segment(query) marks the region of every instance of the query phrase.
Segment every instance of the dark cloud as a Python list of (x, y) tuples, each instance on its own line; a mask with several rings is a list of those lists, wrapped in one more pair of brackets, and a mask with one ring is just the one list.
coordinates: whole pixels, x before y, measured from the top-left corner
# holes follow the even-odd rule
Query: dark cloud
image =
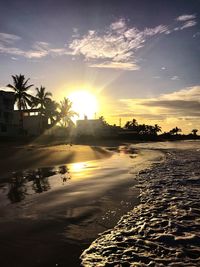
[(168, 117), (168, 114), (152, 114), (144, 113), (138, 114), (134, 114), (134, 112), (132, 113), (125, 113), (113, 114), (112, 117), (128, 118), (143, 118), (151, 120), (162, 120), (166, 118), (167, 115)]
[(189, 100), (151, 100), (147, 101), (142, 101), (140, 104), (144, 106), (153, 107), (157, 107), (161, 108), (168, 109), (168, 115), (177, 114), (175, 115), (181, 114), (185, 116), (191, 116), (200, 117), (200, 103), (199, 101)]
[(143, 101), (141, 104), (146, 106), (159, 107), (171, 109), (184, 110), (199, 110), (200, 113), (200, 102), (198, 101), (180, 100), (151, 100), (149, 101)]

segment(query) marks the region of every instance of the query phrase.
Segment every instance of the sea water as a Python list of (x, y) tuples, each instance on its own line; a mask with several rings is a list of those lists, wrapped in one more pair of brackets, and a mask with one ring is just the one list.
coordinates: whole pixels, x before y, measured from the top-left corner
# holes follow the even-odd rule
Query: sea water
[(174, 266), (200, 266), (200, 163), (200, 141), (173, 142), (153, 143), (132, 145), (132, 148), (136, 148), (144, 150), (149, 149), (162, 151), (165, 155), (165, 160), (152, 166), (147, 170), (141, 171), (137, 176), (138, 186), (140, 189), (140, 204), (125, 215), (121, 219), (115, 227), (101, 234), (81, 256), (83, 266), (153, 266)]

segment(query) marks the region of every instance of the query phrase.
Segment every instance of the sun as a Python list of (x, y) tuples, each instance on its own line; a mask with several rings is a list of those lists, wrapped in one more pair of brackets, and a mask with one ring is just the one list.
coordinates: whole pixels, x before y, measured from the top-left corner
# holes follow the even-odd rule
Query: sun
[(96, 96), (88, 91), (82, 90), (78, 90), (80, 91), (75, 91), (69, 94), (68, 98), (72, 103), (72, 109), (79, 114), (79, 119), (83, 119), (86, 115), (88, 119), (94, 119), (98, 110), (98, 102)]

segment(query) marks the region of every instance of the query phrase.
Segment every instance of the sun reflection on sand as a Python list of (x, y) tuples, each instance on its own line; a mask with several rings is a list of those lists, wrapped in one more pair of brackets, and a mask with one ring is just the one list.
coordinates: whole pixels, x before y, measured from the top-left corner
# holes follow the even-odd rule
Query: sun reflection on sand
[(88, 164), (84, 162), (78, 162), (80, 163), (76, 163), (70, 164), (70, 170), (73, 172), (79, 172), (83, 171), (87, 168)]

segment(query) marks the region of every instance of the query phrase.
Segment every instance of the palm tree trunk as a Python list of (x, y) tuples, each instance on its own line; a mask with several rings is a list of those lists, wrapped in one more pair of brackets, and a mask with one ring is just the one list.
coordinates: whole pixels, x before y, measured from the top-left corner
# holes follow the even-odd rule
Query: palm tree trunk
[(42, 124), (42, 108), (40, 112), (39, 123), (39, 132), (41, 135), (42, 131), (42, 127), (43, 129)]
[(19, 109), (20, 115), (19, 126), (21, 131), (23, 132), (24, 128), (23, 117), (23, 112), (20, 101), (19, 102)]
[(39, 126), (40, 129), (39, 130), (40, 134), (42, 134), (44, 130), (44, 123), (43, 118), (44, 108), (42, 104), (40, 110)]

